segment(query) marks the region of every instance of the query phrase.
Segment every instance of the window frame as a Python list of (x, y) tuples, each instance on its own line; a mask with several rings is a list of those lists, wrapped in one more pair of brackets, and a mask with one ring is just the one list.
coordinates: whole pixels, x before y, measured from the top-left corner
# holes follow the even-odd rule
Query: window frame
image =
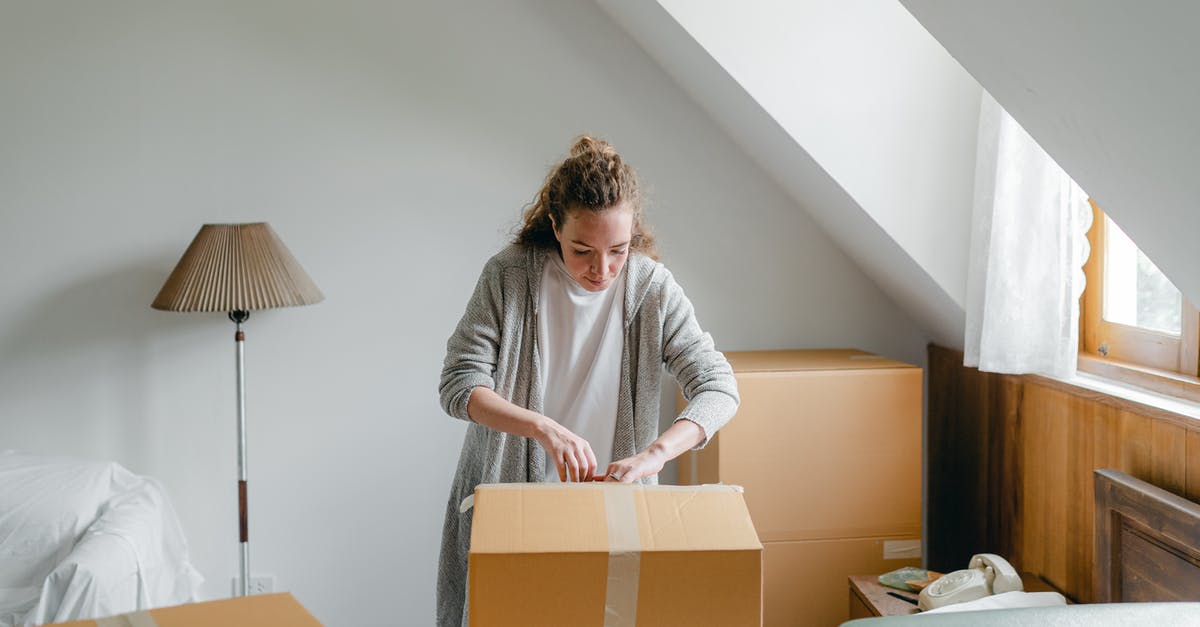
[(1103, 318), (1103, 302), (1106, 225), (1104, 212), (1089, 198), (1094, 219), (1087, 235), (1091, 250), (1084, 267), (1086, 284), (1080, 305), (1080, 370), (1097, 374), (1172, 395), (1200, 401), (1200, 328), (1200, 311), (1185, 297), (1181, 299), (1181, 333), (1179, 337), (1164, 333), (1108, 321)]

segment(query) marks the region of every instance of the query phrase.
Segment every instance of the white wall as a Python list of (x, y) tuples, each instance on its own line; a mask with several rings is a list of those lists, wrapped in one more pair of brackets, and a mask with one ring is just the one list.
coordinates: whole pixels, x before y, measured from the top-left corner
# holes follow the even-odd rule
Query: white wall
[(959, 1), (903, 0), (903, 4), (955, 57), (1122, 228), (1193, 303), (1200, 303), (1200, 273), (1196, 269), (1196, 234), (1200, 229), (1200, 175), (1200, 123), (1196, 122), (1200, 100), (1200, 41), (1195, 32), (1200, 19), (1200, 3), (1171, 0), (1056, 0)]
[(327, 625), (429, 624), (442, 511), (464, 428), (438, 408), (436, 386), (445, 344), (485, 259), (501, 246), (550, 165), (582, 130), (605, 135), (638, 168), (652, 199), (650, 213), (668, 262), (696, 305), (700, 321), (725, 349), (853, 346), (923, 363), (925, 335), (592, 2), (424, 3), (158, 2), (48, 3), (29, 0), (0, 7), (0, 269), (0, 447), (117, 461), (164, 481), (180, 514), (209, 597), (226, 596), (236, 564), (233, 326), (221, 315), (153, 312), (148, 305), (195, 232), (203, 222), (269, 220), (328, 297), (319, 306), (254, 313), (246, 329), (253, 571), (273, 574)]

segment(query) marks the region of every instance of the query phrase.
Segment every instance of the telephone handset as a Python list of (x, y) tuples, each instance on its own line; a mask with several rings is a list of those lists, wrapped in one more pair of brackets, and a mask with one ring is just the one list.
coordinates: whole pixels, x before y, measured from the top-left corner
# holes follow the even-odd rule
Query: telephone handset
[(1023, 585), (1019, 575), (1007, 561), (998, 555), (985, 553), (976, 555), (971, 558), (967, 569), (952, 572), (936, 580), (920, 592), (918, 599), (918, 608), (922, 611), (978, 599), (994, 594), (1023, 590)]

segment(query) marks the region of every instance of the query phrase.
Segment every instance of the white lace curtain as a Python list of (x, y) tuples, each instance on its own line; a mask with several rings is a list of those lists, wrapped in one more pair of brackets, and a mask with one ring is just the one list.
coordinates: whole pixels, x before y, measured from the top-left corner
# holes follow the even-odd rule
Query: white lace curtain
[(1084, 288), (1083, 264), (1088, 255), (1087, 231), (1092, 218), (1086, 194), (985, 91), (982, 104), (977, 159), (971, 247), (968, 274), (964, 364), (984, 371), (1016, 374), (1039, 373), (1066, 378), (1075, 374), (1078, 345), (1079, 300)]

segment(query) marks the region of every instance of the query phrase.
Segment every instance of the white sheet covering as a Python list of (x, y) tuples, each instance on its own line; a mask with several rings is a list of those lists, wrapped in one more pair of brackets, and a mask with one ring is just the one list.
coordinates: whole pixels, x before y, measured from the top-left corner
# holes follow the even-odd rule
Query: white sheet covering
[(1013, 591), (984, 597), (971, 601), (946, 606), (922, 612), (919, 615), (1001, 609), (1031, 607), (1066, 606), (1065, 597), (1057, 592), (1035, 592)]
[(187, 545), (181, 525), (159, 482), (135, 475), (118, 464), (33, 456), (10, 451), (0, 452), (0, 627), (24, 626), (104, 616), (198, 600), (202, 578), (189, 562)]

